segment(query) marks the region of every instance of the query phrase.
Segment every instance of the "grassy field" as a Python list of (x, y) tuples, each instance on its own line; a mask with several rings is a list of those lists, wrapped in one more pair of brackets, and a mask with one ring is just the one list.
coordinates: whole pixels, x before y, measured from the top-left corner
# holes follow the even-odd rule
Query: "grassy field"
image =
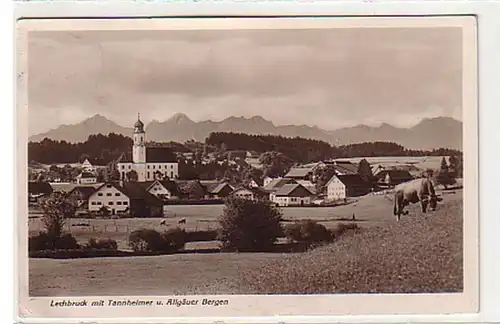
[[(354, 237), (341, 238), (338, 243), (303, 254), (253, 253), (236, 254), (228, 253), (167, 255), (150, 257), (103, 258), (66, 260), (30, 259), (30, 294), (34, 296), (89, 295), (151, 295), (208, 293), (213, 294), (236, 293), (297, 293), (357, 291), (437, 291), (450, 290), (455, 291), (461, 287), (462, 191), (443, 193), (444, 200), (436, 212), (422, 215), (416, 205), (411, 206), (409, 214), (398, 224), (392, 214), (392, 203), (382, 196), (363, 197), (357, 204), (330, 208), (284, 208), (285, 218), (301, 219), (314, 218), (329, 226), (336, 223), (335, 218), (346, 217), (355, 213), (359, 225), (366, 228)], [(213, 212), (212, 217), (191, 215), (186, 226), (205, 224), (204, 219), (214, 221), (219, 212)], [(120, 220), (143, 226), (147, 224), (159, 226), (159, 219), (151, 220)], [(81, 240), (86, 234), (82, 232), (76, 234)], [(125, 237), (121, 232), (114, 232), (116, 237)], [(304, 276), (309, 277), (310, 283), (300, 279)], [(179, 209), (185, 213), (194, 213), (189, 210)], [(169, 220), (174, 224), (177, 218)]]

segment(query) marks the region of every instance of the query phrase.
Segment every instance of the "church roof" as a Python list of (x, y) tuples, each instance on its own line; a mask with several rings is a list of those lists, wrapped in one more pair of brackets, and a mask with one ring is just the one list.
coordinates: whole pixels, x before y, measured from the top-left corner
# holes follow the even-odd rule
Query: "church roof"
[[(177, 158), (171, 149), (166, 147), (146, 147), (146, 163), (173, 163), (177, 162)], [(125, 152), (117, 159), (117, 163), (133, 163), (132, 154), (131, 152)]]

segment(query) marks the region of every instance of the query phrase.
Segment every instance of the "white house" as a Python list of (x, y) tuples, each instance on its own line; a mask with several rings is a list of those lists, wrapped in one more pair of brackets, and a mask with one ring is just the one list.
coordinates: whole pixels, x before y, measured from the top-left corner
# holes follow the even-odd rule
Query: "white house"
[(278, 180), (281, 178), (272, 178), (268, 176), (266, 177), (265, 177), (263, 181), (263, 185), (264, 187), (266, 186), (274, 180)]
[(77, 185), (78, 184), (93, 184), (97, 183), (97, 179), (96, 175), (90, 172), (86, 171), (82, 171), (76, 178)]
[(313, 194), (309, 190), (303, 186), (297, 183), (293, 183), (289, 184), (284, 185), (271, 195), (271, 200), (279, 206), (298, 206), (307, 205), (311, 204)]
[(96, 212), (100, 211), (102, 207), (107, 207), (108, 210), (113, 214), (126, 211), (130, 205), (130, 198), (121, 191), (119, 187), (110, 183), (106, 183), (101, 186), (93, 193), (89, 196), (88, 201), (88, 208), (89, 212)]
[(157, 179), (174, 179), (178, 178), (178, 162), (176, 157), (169, 148), (163, 147), (146, 147), (146, 135), (143, 122), (139, 118), (134, 125), (132, 155), (124, 153), (117, 161), (117, 165), (121, 180), (127, 180), (129, 172), (133, 170), (137, 173), (137, 181), (141, 182), (148, 181), (153, 181)]
[(359, 196), (369, 193), (371, 188), (370, 184), (363, 180), (362, 176), (355, 174), (350, 174), (346, 175), (335, 175), (330, 179), (326, 185), (327, 191), (327, 199), (332, 201), (344, 199), (351, 197)]

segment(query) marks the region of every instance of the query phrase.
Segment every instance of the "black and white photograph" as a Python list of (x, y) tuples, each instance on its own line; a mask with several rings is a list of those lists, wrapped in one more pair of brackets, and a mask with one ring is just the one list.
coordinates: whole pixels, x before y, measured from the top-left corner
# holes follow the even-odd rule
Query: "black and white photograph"
[[(22, 78), (23, 111), (18, 114), (24, 137), (17, 143), (24, 154), (17, 164), (22, 172), (19, 197), (27, 215), (19, 215), (25, 243), (20, 244), (26, 269), (26, 300), (49, 298), (46, 307), (97, 296), (91, 311), (99, 312), (99, 306), (139, 306), (149, 296), (170, 296), (161, 303), (189, 313), (185, 305), (211, 306), (210, 313), (231, 305), (230, 296), (336, 296), (449, 296), (469, 312), (477, 308), (477, 152), (474, 18), (422, 18), (366, 20), (317, 18), (255, 19), (236, 18), (198, 24), (196, 19), (172, 22), (163, 28), (131, 21), (128, 29), (120, 20), (107, 24), (72, 20), (28, 24), (23, 37), (23, 62), (17, 77)], [(303, 302), (296, 298), (287, 306), (299, 310)], [(368, 305), (349, 305), (349, 313)], [(417, 303), (402, 302), (408, 309)]]

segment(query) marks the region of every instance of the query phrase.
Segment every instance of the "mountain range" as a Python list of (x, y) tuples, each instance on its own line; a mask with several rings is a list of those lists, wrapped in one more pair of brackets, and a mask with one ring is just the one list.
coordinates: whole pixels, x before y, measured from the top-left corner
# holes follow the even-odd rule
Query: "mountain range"
[[(449, 117), (440, 117), (423, 119), (420, 123), (410, 128), (401, 128), (386, 124), (375, 127), (364, 125), (342, 128), (330, 131), (305, 125), (276, 125), (260, 116), (247, 117), (229, 117), (219, 122), (210, 120), (195, 122), (183, 113), (179, 113), (164, 122), (153, 121), (146, 126), (146, 136), (148, 140), (157, 142), (168, 141), (184, 142), (191, 139), (202, 142), (212, 132), (230, 132), (279, 135), (287, 137), (300, 137), (321, 140), (334, 145), (341, 145), (365, 142), (384, 141), (397, 143), (411, 149), (432, 149), (439, 148), (462, 149), (462, 122)], [(62, 125), (57, 128), (41, 134), (31, 136), (29, 140), (35, 142), (46, 138), (71, 142), (84, 142), (90, 134), (104, 134), (115, 133), (130, 136), (134, 130), (130, 127), (123, 127), (101, 115), (97, 114), (79, 123), (71, 125)]]

